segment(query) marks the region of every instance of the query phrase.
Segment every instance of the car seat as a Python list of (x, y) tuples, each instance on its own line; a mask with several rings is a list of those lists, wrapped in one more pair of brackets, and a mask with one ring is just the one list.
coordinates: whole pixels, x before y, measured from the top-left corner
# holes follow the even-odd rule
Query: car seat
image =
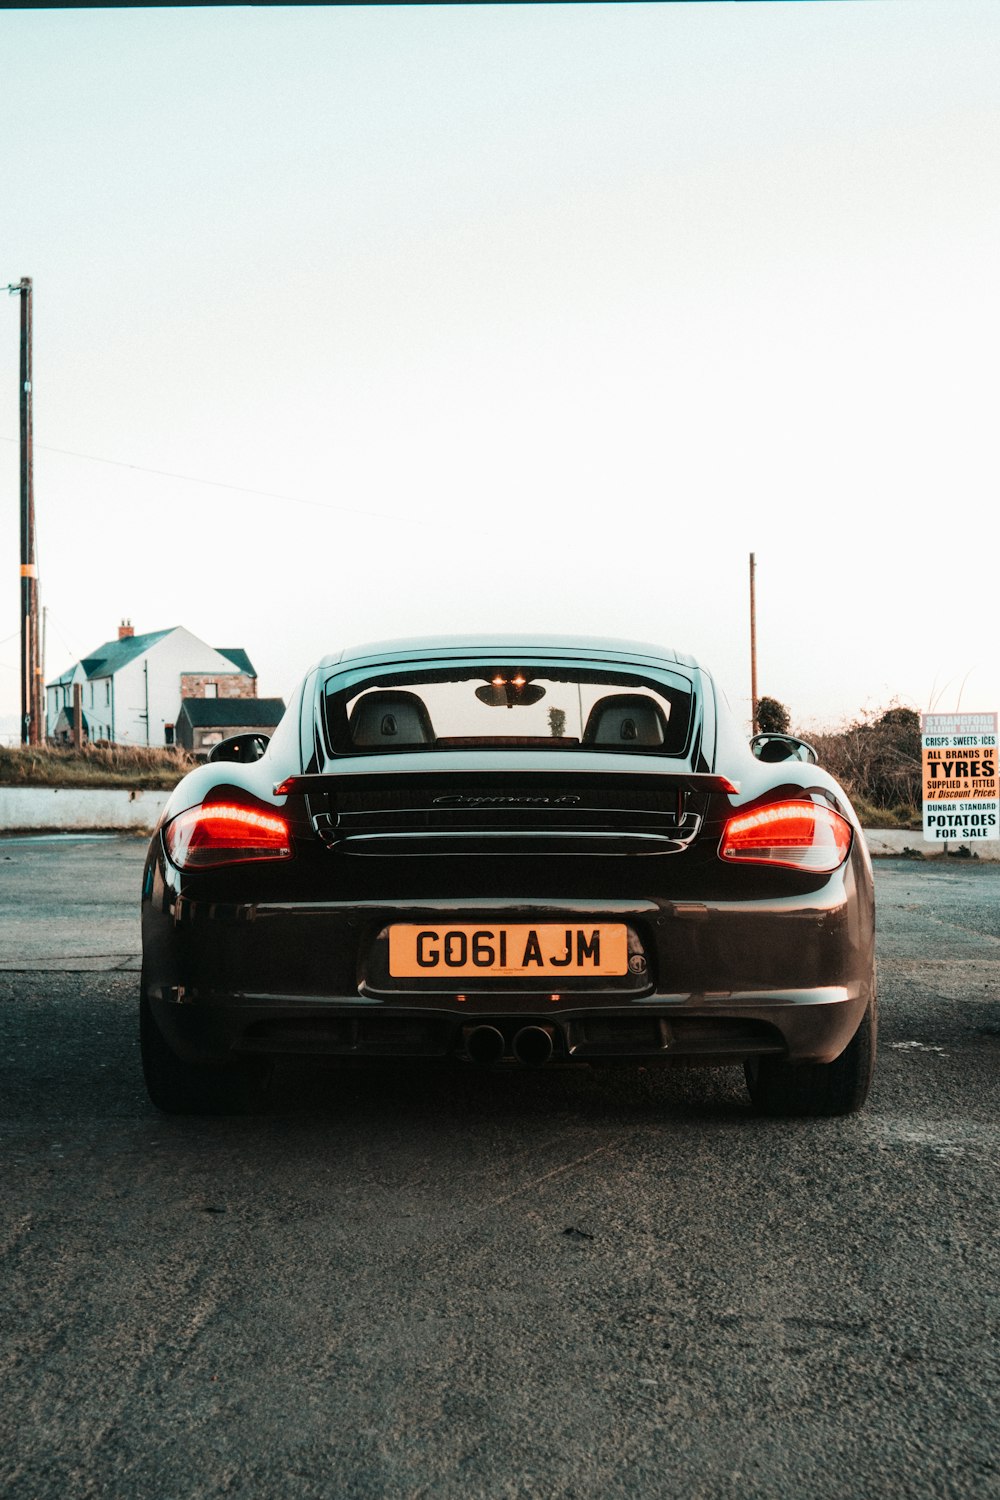
[(417, 694), (400, 690), (379, 690), (367, 693), (356, 702), (351, 712), (348, 726), (353, 746), (358, 749), (395, 748), (433, 744), (435, 740), (434, 730), (425, 704)]
[(636, 694), (613, 694), (598, 700), (589, 713), (583, 736), (583, 744), (598, 747), (662, 747), (666, 739), (666, 722), (660, 706), (650, 698)]

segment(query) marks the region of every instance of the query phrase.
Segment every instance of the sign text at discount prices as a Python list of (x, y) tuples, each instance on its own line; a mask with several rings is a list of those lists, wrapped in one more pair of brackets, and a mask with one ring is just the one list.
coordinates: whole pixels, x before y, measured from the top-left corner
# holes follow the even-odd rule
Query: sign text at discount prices
[(998, 717), (996, 713), (925, 714), (921, 717), (924, 839), (931, 842), (965, 841), (1000, 838), (1000, 782), (997, 753)]

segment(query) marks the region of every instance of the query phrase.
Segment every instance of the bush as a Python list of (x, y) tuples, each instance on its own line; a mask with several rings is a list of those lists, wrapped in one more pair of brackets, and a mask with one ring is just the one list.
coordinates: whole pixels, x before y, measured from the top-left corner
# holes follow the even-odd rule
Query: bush
[(803, 734), (817, 750), (821, 764), (839, 780), (850, 794), (862, 821), (877, 818), (881, 826), (919, 826), (922, 801), (921, 736), (919, 713), (896, 702), (886, 709), (867, 714), (838, 731)]
[(789, 733), (790, 717), (789, 710), (779, 701), (772, 697), (764, 696), (758, 700), (757, 711), (757, 719), (758, 731), (762, 733), (770, 733), (785, 734)]

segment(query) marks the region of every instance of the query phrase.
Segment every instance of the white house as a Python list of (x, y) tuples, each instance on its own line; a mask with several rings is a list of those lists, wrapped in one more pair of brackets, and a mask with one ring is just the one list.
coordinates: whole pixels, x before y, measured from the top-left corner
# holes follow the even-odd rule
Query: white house
[(135, 745), (165, 746), (175, 744), (175, 729), (183, 698), (256, 698), (256, 673), (243, 648), (214, 648), (180, 626), (136, 636), (129, 621), (121, 623), (117, 638), (102, 645), (47, 686), (47, 737), (66, 742), (72, 739), (73, 686), (82, 684), (84, 722), (88, 739)]

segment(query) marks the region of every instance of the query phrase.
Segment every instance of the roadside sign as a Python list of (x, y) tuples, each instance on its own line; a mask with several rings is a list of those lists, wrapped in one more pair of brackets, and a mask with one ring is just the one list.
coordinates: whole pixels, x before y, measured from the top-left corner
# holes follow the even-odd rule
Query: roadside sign
[(1000, 782), (997, 759), (998, 714), (992, 713), (922, 714), (923, 840), (938, 843), (1000, 838)]

